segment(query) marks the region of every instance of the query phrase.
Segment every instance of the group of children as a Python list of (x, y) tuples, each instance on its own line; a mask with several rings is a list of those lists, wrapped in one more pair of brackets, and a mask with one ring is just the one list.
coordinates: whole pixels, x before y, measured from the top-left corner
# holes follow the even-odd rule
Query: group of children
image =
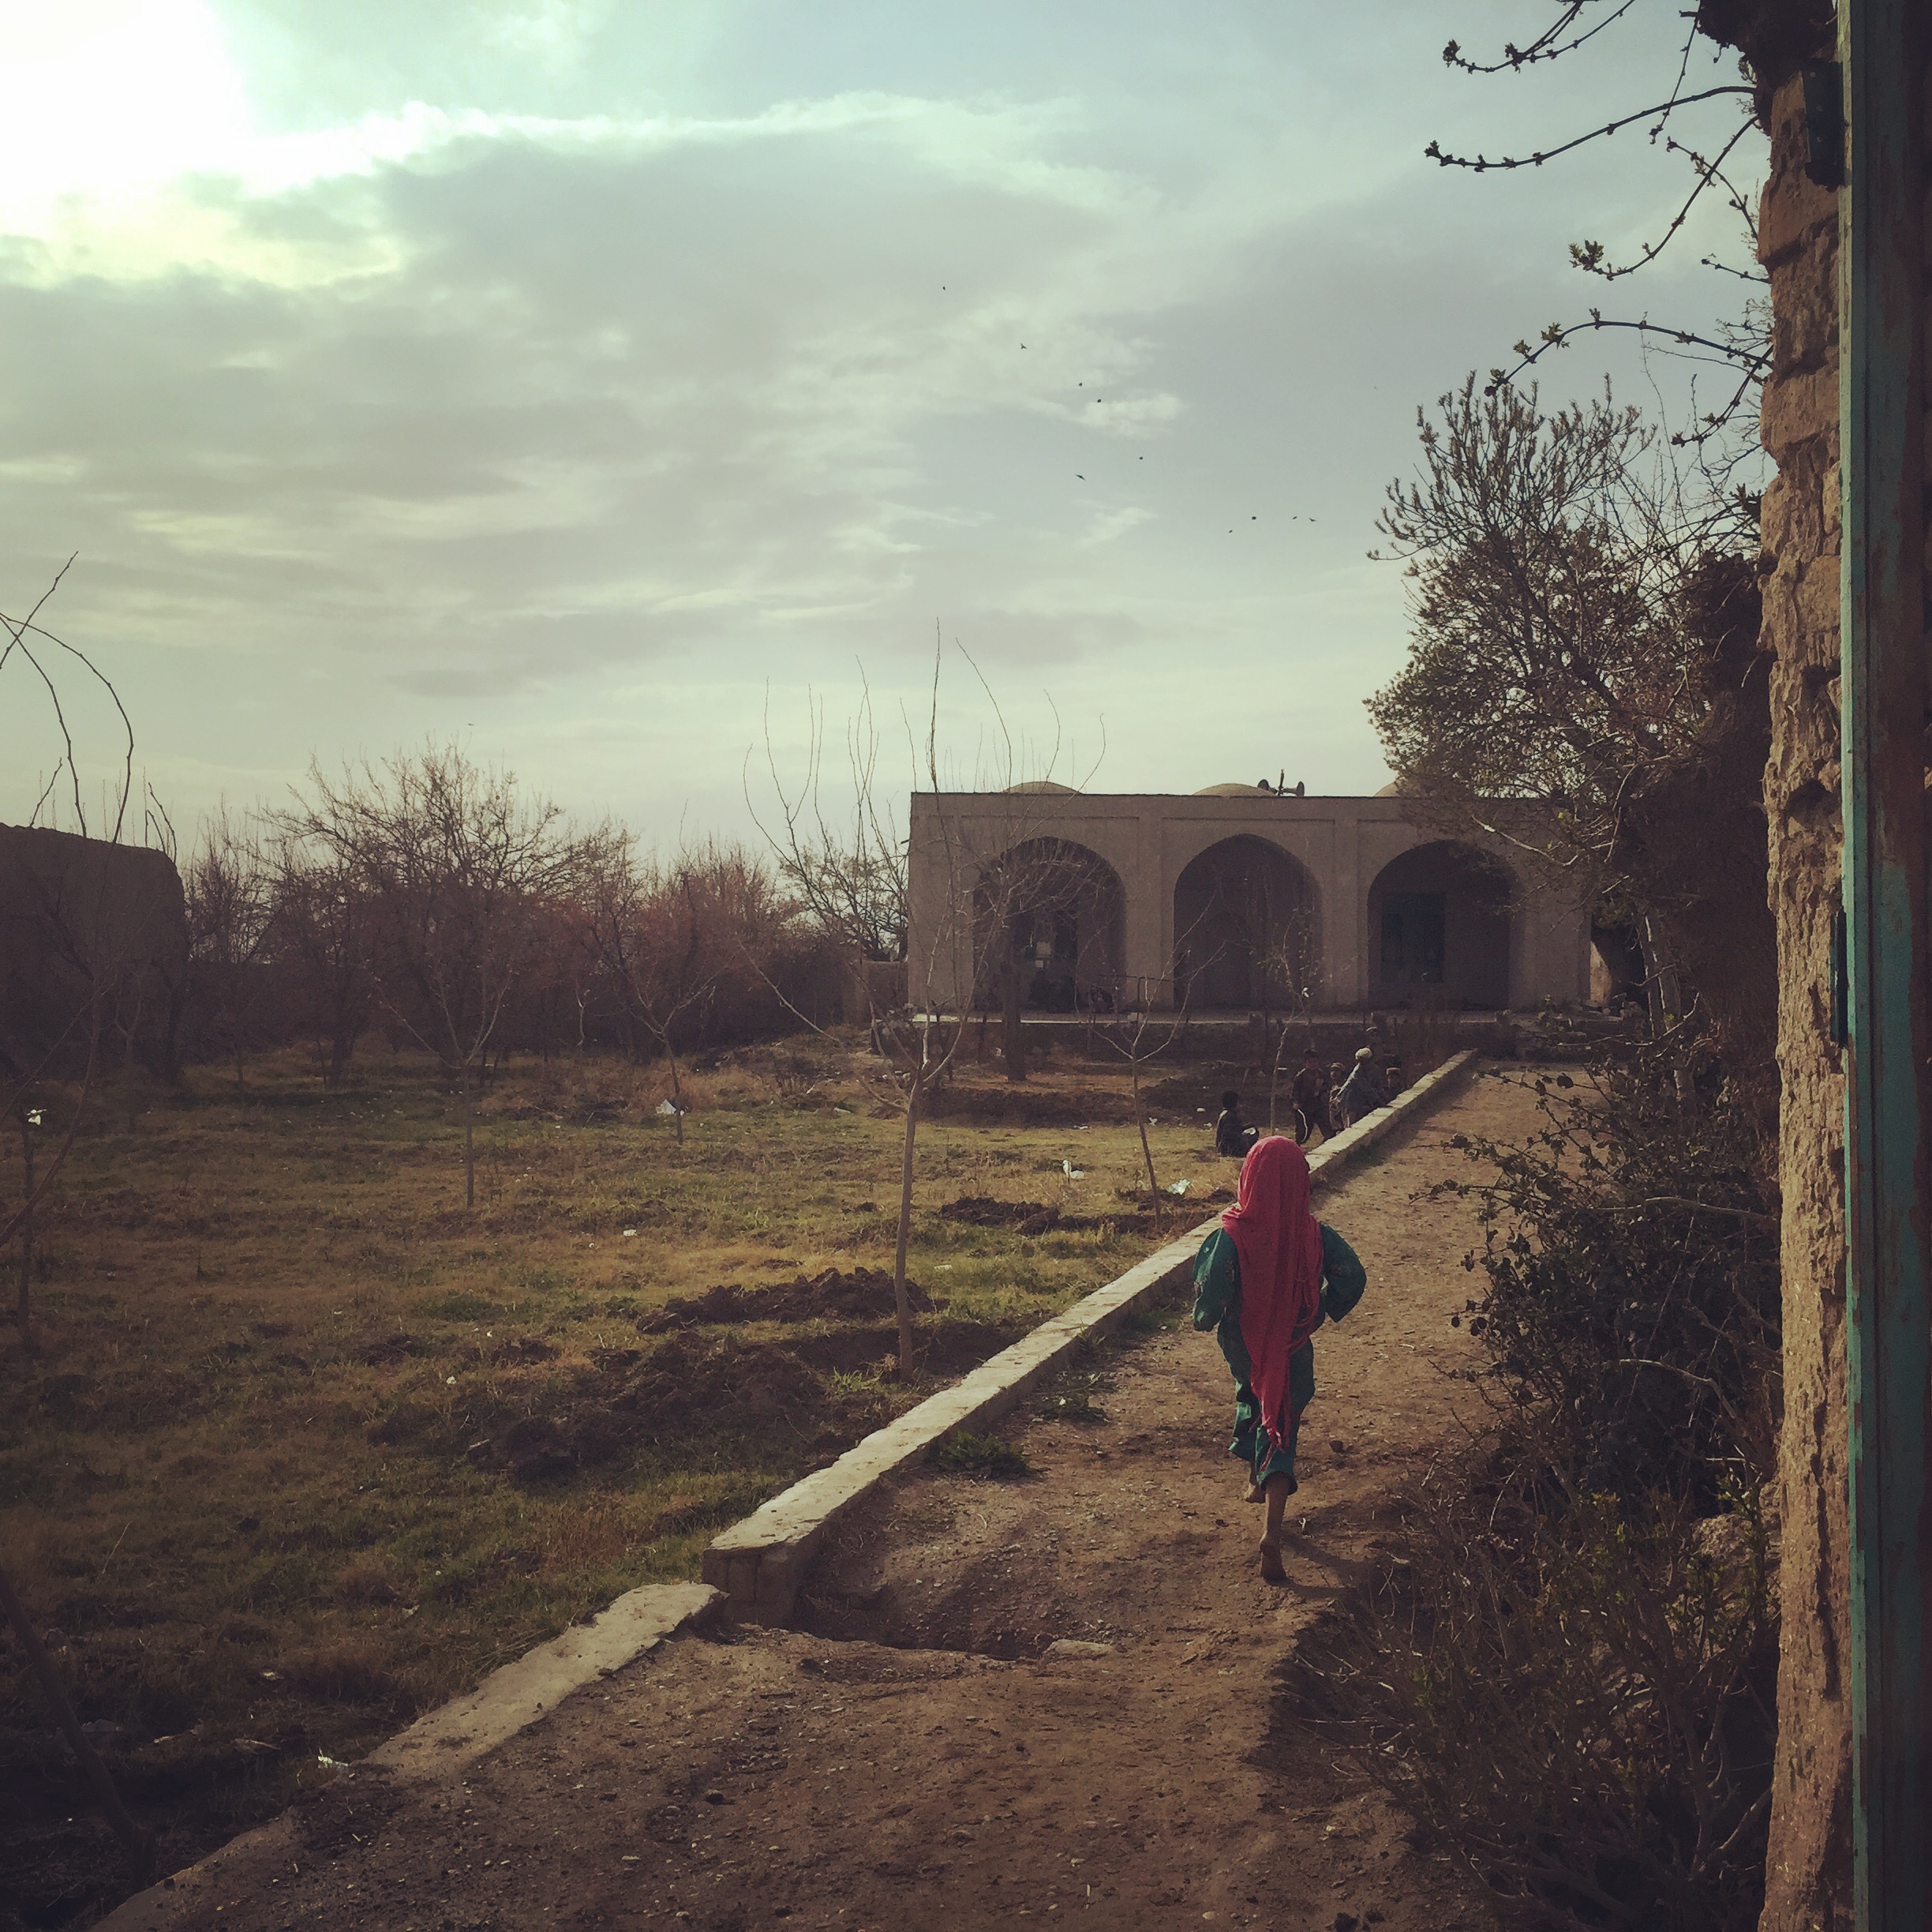
[[(1304, 1055), (1292, 1087), (1293, 1134), (1297, 1143), (1305, 1144), (1317, 1134), (1325, 1139), (1391, 1102), (1406, 1083), (1401, 1060), (1391, 1057), (1378, 1069), (1373, 1050), (1365, 1046), (1356, 1050), (1353, 1068), (1346, 1073), (1340, 1064), (1326, 1067), (1312, 1046)], [(1215, 1123), (1216, 1151), (1231, 1158), (1243, 1158), (1260, 1136), (1260, 1130), (1242, 1121), (1239, 1093), (1231, 1089), (1222, 1094), (1222, 1110)]]
[(1312, 1335), (1326, 1322), (1342, 1320), (1359, 1303), (1367, 1284), (1364, 1267), (1345, 1238), (1312, 1215), (1311, 1173), (1302, 1144), (1318, 1132), (1325, 1137), (1391, 1100), (1404, 1084), (1399, 1060), (1378, 1073), (1372, 1049), (1361, 1047), (1346, 1078), (1309, 1050), (1294, 1083), (1294, 1136), (1263, 1133), (1241, 1120), (1239, 1093), (1226, 1091), (1215, 1133), (1219, 1152), (1242, 1159), (1236, 1200), (1201, 1246), (1195, 1265), (1194, 1327), (1214, 1331), (1236, 1385), (1234, 1428), (1230, 1450), (1250, 1474), (1246, 1500), (1265, 1505), (1260, 1552), (1262, 1577), (1272, 1582), (1286, 1582), (1282, 1541), (1286, 1501), (1296, 1491), (1295, 1458), (1301, 1417), (1315, 1392)]

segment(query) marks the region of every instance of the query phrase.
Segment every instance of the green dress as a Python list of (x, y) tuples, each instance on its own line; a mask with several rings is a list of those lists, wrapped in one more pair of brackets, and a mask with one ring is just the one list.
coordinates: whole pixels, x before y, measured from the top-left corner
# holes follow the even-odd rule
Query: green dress
[[(1260, 1406), (1252, 1387), (1252, 1368), (1241, 1327), (1238, 1255), (1234, 1241), (1223, 1229), (1216, 1228), (1202, 1245), (1195, 1266), (1194, 1325), (1198, 1331), (1212, 1327), (1237, 1384), (1234, 1433), (1229, 1453), (1250, 1466), (1257, 1484), (1278, 1474), (1294, 1481), (1294, 1457), (1301, 1413), (1316, 1392), (1312, 1339), (1297, 1350), (1290, 1360), (1290, 1407), (1293, 1419), (1287, 1443), (1279, 1450), (1273, 1449), (1260, 1421)], [(1322, 1223), (1323, 1275), (1317, 1328), (1324, 1320), (1339, 1321), (1354, 1309), (1365, 1290), (1365, 1271), (1353, 1249), (1335, 1230)]]

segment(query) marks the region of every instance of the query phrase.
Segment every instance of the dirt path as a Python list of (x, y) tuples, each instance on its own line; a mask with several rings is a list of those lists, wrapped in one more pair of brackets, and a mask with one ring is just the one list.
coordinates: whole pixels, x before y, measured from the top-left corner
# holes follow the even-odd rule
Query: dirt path
[[(1486, 1080), (1324, 1196), (1320, 1211), (1357, 1247), (1371, 1284), (1358, 1312), (1317, 1339), (1318, 1398), (1308, 1421), (1286, 1588), (1262, 1583), (1253, 1554), (1260, 1520), (1225, 1450), (1230, 1388), (1213, 1339), (1185, 1330), (1148, 1335), (1114, 1355), (1096, 1421), (1037, 1421), (1017, 1430), (1039, 1479), (1005, 1485), (924, 1473), (881, 1498), (821, 1564), (799, 1631), (727, 1629), (672, 1642), (477, 1765), (465, 1784), (398, 1795), (365, 1771), (303, 1814), (304, 1852), (275, 1873), (242, 1874), (206, 1924), (263, 1932), (284, 1926), (467, 1932), (560, 1925), (986, 1928), (1088, 1913), (1110, 1928), (1227, 1925), (1444, 1932), (1487, 1923), (1481, 1904), (1440, 1855), (1417, 1851), (1380, 1796), (1271, 1721), (1274, 1674), (1301, 1631), (1372, 1554), (1380, 1507), (1455, 1435), (1468, 1343), (1447, 1324), (1470, 1289), (1461, 1261), (1475, 1234), (1466, 1207), (1413, 1198), (1428, 1181), (1468, 1170), (1450, 1134), (1526, 1131), (1531, 1106), (1520, 1088)], [(1063, 1638), (1108, 1649), (1054, 1655), (1046, 1646)]]

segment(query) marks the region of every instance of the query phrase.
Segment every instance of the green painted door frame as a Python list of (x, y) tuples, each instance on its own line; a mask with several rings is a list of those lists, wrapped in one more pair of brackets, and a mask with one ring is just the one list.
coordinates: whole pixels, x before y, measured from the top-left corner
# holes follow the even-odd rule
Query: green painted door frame
[(1924, 779), (1928, 686), (1923, 609), (1923, 134), (1921, 118), (1926, 0), (1839, 0), (1840, 49), (1849, 152), (1840, 221), (1841, 701), (1845, 937), (1848, 1400), (1850, 1428), (1851, 1632), (1855, 1923), (1862, 1932), (1926, 1932), (1932, 1918), (1932, 1297), (1928, 1294), (1932, 1154), (1926, 1094), (1932, 1049), (1928, 1016)]

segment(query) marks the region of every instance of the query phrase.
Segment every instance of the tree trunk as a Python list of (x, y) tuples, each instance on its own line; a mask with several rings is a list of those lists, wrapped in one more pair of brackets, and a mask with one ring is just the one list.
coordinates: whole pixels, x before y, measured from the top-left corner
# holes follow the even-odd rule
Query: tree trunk
[(665, 1052), (671, 1073), (674, 1112), (674, 1125), (676, 1143), (680, 1148), (684, 1144), (683, 1108), (681, 1095), (681, 1081), (677, 1059), (667, 1037), (665, 1043)]
[(1277, 1132), (1277, 1099), (1282, 1059), (1286, 1050), (1289, 1035), (1288, 1024), (1284, 1020), (1275, 1048), (1271, 1067), (1269, 1091), (1269, 1130), (1271, 1134)]
[(915, 1372), (913, 1320), (906, 1278), (914, 1179), (915, 1140), (919, 1106), (924, 1087), (921, 1076), (911, 1076), (906, 1095), (900, 1199), (894, 1263), (893, 1288), (899, 1346), (899, 1373), (901, 1380), (910, 1381)]
[(1010, 1082), (1023, 1082), (1027, 1076), (1020, 975), (1017, 963), (1008, 958), (1002, 968), (1002, 1047), (1006, 1079)]
[(1159, 1214), (1162, 1206), (1154, 1163), (1146, 1130), (1147, 1124), (1141, 1099), (1139, 1057), (1136, 1052), (1130, 1061), (1130, 1075), (1136, 1123), (1148, 1185), (1151, 1204), (1155, 1213)]
[(475, 1203), (475, 1164), (474, 1146), (475, 1094), (470, 1067), (466, 1065), (462, 1070), (463, 1102), (464, 1158), (466, 1207), (474, 1208)]
[(22, 1351), (31, 1351), (34, 1345), (31, 1322), (32, 1272), (33, 1262), (34, 1230), (32, 1203), (35, 1183), (32, 1125), (24, 1112), (21, 1118), (24, 1203), (20, 1233), (20, 1244), (17, 1320)]
[(1639, 946), (1643, 956), (1653, 1039), (1668, 1042), (1675, 1091), (1679, 1106), (1687, 1112), (1695, 1106), (1695, 1091), (1682, 1042), (1668, 1038), (1683, 1018), (1684, 1004), (1681, 979), (1666, 937), (1656, 918), (1647, 912), (1639, 914), (1638, 927)]

